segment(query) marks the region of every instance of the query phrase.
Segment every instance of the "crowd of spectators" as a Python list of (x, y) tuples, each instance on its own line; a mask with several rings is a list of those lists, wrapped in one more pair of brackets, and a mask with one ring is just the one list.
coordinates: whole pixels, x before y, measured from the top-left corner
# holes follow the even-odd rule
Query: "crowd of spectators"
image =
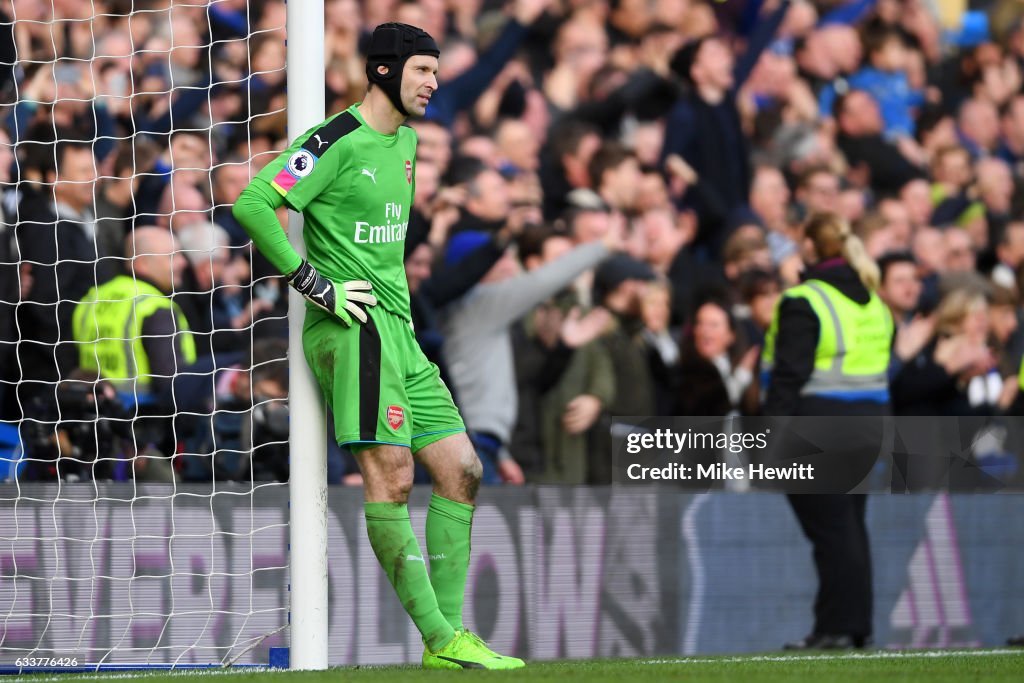
[[(780, 293), (800, 280), (802, 223), (812, 212), (835, 211), (848, 220), (882, 268), (881, 295), (898, 320), (889, 385), (896, 415), (1016, 415), (1023, 334), (1018, 330), (1024, 239), (1024, 9), (1010, 0), (728, 0), (325, 0), (327, 114), (359, 101), (366, 88), (361, 47), (373, 26), (391, 19), (422, 26), (441, 44), (439, 86), (424, 120), (409, 121), (419, 138), (415, 201), (405, 260), (417, 338), (450, 385), (493, 482), (609, 482), (611, 415), (756, 415), (760, 403), (759, 352)], [(288, 429), (277, 408), (286, 398), (286, 287), (231, 215), (231, 204), (253, 174), (286, 145), (285, 4), (280, 0), (55, 0), (0, 3), (0, 163), (4, 220), (0, 251), (0, 328), (3, 420), (20, 424), (26, 452), (70, 453), (56, 424), (76, 417), (63, 399), (66, 381), (93, 383), (72, 333), (74, 310), (91, 289), (120, 273), (138, 273), (139, 235), (168, 230), (175, 246), (166, 287), (196, 346), (193, 360), (180, 343), (163, 353), (142, 400), (126, 401), (123, 383), (114, 427), (147, 416), (150, 431), (94, 435), (91, 458), (181, 454), (170, 468), (150, 467), (136, 475), (191, 480), (287, 477), (285, 457), (272, 446)], [(332, 448), (331, 481), (358, 482), (352, 459)], [(41, 458), (33, 476), (56, 476), (56, 458)], [(94, 452), (112, 439), (122, 446), (120, 455)], [(623, 248), (613, 258), (599, 242)]]

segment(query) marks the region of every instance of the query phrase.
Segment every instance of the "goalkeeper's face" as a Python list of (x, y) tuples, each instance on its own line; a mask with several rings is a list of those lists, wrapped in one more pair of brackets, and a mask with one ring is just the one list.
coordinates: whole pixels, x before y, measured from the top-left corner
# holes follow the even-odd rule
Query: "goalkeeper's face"
[(401, 87), (401, 99), (404, 107), (410, 116), (418, 118), (424, 116), (429, 101), (438, 86), (436, 75), (438, 70), (438, 59), (428, 55), (414, 55), (409, 57), (405, 64), (402, 76)]

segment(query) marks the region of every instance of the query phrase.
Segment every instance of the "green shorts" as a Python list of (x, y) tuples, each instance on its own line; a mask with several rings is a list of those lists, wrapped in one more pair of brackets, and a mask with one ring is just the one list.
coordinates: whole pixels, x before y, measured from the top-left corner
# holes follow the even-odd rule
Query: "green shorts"
[(368, 321), (365, 325), (355, 322), (350, 328), (320, 309), (307, 309), (303, 332), (304, 354), (334, 415), (336, 438), (339, 445), (353, 447), (388, 444), (408, 447), (414, 452), (451, 434), (466, 429), (448, 389), (440, 377), (438, 367), (425, 357), (416, 340), (410, 322), (379, 307), (368, 308)]

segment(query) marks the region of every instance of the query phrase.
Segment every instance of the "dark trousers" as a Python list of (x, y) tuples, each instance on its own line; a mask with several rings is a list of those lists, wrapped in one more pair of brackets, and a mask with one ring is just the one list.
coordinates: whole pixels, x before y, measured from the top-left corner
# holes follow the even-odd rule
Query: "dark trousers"
[(481, 483), (485, 485), (492, 485), (501, 484), (502, 482), (497, 466), (502, 445), (501, 441), (494, 435), (484, 432), (470, 431), (468, 434), (480, 460), (483, 468)]
[(814, 606), (815, 623), (813, 633), (825, 635), (849, 635), (857, 639), (867, 638), (872, 632), (873, 595), (870, 550), (865, 520), (866, 496), (861, 494), (839, 494), (835, 495), (787, 495), (788, 500), (806, 537), (810, 540), (819, 584)]

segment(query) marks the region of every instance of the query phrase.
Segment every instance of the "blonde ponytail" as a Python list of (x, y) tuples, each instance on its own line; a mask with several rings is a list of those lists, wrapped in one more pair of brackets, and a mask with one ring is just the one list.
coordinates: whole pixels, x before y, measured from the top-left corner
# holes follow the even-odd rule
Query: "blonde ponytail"
[(836, 213), (820, 213), (811, 216), (805, 227), (805, 234), (813, 242), (818, 259), (824, 260), (841, 256), (857, 273), (863, 284), (870, 290), (875, 291), (880, 283), (880, 269), (868, 254), (862, 240), (853, 233), (848, 222)]
[(861, 281), (869, 291), (875, 291), (880, 285), (880, 268), (867, 252), (864, 244), (861, 239), (847, 228), (847, 232), (844, 236), (843, 247), (843, 254), (848, 263), (857, 273)]

